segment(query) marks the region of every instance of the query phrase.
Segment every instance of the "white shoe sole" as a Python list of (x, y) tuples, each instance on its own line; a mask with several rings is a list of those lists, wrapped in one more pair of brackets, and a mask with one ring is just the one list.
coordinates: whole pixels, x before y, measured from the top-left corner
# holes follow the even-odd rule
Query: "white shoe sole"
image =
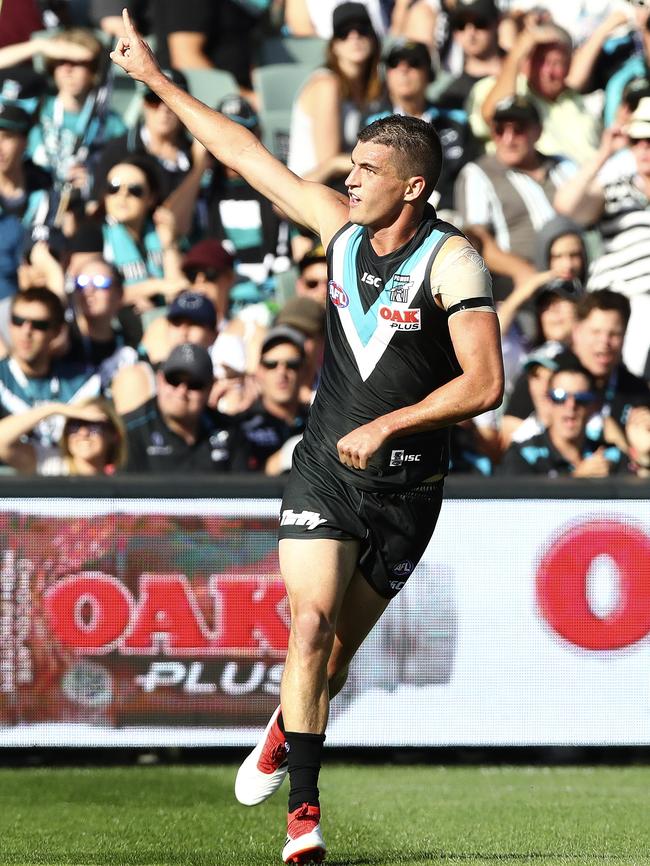
[(299, 837), (293, 840), (288, 838), (283, 849), (282, 856), (284, 863), (291, 864), (321, 863), (325, 858), (326, 852), (326, 848), (319, 825), (317, 825), (314, 830)]
[(269, 774), (261, 772), (257, 765), (269, 732), (280, 712), (280, 706), (275, 711), (266, 727), (263, 735), (257, 745), (244, 761), (238, 771), (235, 782), (235, 796), (240, 803), (247, 806), (253, 806), (262, 803), (278, 790), (282, 784), (287, 774), (288, 766), (287, 762), (283, 763), (277, 770)]

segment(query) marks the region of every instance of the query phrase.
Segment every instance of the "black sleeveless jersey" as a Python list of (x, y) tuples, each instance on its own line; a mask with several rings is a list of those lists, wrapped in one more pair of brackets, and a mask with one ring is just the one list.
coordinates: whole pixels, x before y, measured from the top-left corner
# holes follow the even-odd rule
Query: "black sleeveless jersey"
[(427, 206), (423, 220), (413, 238), (399, 249), (381, 257), (372, 250), (367, 228), (349, 223), (338, 232), (328, 247), (329, 293), (326, 348), (321, 379), (303, 439), (294, 454), (294, 461), (320, 466), (364, 490), (395, 489), (414, 485), (431, 476), (446, 474), (449, 462), (449, 433), (447, 428), (392, 438), (373, 456), (366, 470), (355, 470), (340, 463), (336, 446), (339, 439), (352, 430), (384, 414), (414, 404), (461, 373), (449, 335), (447, 313), (436, 305), (429, 286), (431, 265), (443, 242), (450, 236), (463, 236), (455, 227), (438, 219), (433, 208)]

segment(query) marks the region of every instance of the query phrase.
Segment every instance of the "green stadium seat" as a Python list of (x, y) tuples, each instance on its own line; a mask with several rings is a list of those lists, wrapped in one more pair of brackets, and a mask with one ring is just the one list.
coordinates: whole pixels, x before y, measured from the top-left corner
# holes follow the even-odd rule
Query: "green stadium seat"
[(110, 105), (111, 109), (117, 113), (124, 121), (127, 126), (131, 125), (134, 118), (132, 116), (134, 112), (137, 117), (139, 113), (141, 101), (141, 96), (136, 86), (136, 82), (128, 76), (120, 76), (116, 75), (113, 79), (111, 92)]
[(276, 287), (275, 294), (275, 299), (281, 307), (287, 300), (295, 295), (295, 282), (299, 275), (297, 267), (293, 266), (287, 270), (275, 275), (275, 283)]
[(313, 70), (312, 66), (295, 63), (287, 63), (258, 67), (253, 72), (253, 85), (260, 97), (261, 107), (260, 116), (262, 128), (262, 140), (266, 147), (278, 158), (286, 163), (287, 157), (292, 105), (301, 87)]
[(227, 71), (215, 69), (181, 69), (187, 80), (190, 93), (213, 109), (224, 97), (239, 93), (239, 87), (233, 75)]
[(324, 64), (325, 60), (327, 42), (319, 37), (304, 37), (278, 36), (265, 39), (261, 42), (257, 54), (258, 65), (264, 66), (282, 63), (300, 63), (315, 68)]

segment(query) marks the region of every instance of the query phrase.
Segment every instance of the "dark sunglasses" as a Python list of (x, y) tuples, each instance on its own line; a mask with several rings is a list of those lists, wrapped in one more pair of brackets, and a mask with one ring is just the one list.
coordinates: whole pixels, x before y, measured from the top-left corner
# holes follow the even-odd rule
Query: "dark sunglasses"
[(75, 281), (75, 288), (80, 291), (82, 291), (90, 287), (103, 290), (107, 290), (111, 288), (113, 284), (113, 278), (108, 276), (99, 274), (92, 275), (84, 274), (80, 274)]
[(595, 402), (596, 398), (593, 392), (588, 391), (568, 392), (561, 388), (555, 388), (548, 391), (548, 395), (551, 401), (555, 404), (564, 404), (572, 397), (578, 406), (587, 406)]
[(496, 121), (494, 124), (494, 135), (499, 137), (504, 135), (507, 125), (511, 127), (513, 133), (517, 135), (524, 135), (529, 128), (527, 124), (520, 121)]
[(144, 198), (147, 193), (147, 189), (144, 185), (139, 183), (127, 184), (121, 184), (117, 182), (110, 182), (107, 184), (106, 193), (108, 195), (117, 195), (122, 189), (126, 190), (128, 194), (136, 198), (140, 199)]
[(454, 26), (456, 30), (462, 31), (466, 29), (469, 24), (473, 25), (475, 29), (482, 30), (486, 30), (490, 29), (491, 23), (488, 19), (478, 18), (480, 17), (475, 18), (461, 18), (457, 19)]
[(393, 57), (386, 61), (386, 64), (389, 69), (396, 69), (402, 62), (406, 62), (409, 67), (413, 69), (422, 69), (426, 67), (423, 62), (417, 58), (409, 56), (396, 56), (398, 57)]
[(312, 279), (304, 278), (303, 281), (305, 286), (309, 289), (314, 289), (320, 286), (328, 285), (328, 278), (318, 279), (310, 278)]
[(100, 435), (113, 430), (113, 426), (109, 421), (90, 422), (80, 419), (71, 419), (66, 424), (65, 428), (68, 434), (78, 433), (81, 429), (85, 429), (89, 435)]
[(283, 365), (287, 370), (298, 371), (302, 365), (301, 359), (279, 360), (261, 359), (261, 365), (266, 369), (271, 370), (275, 370), (278, 366)]
[(208, 386), (202, 381), (188, 378), (182, 374), (171, 373), (169, 374), (165, 374), (165, 380), (171, 387), (176, 388), (183, 384), (184, 384), (189, 391), (202, 391)]
[(44, 319), (32, 319), (20, 316), (16, 314), (11, 314), (11, 323), (16, 327), (21, 327), (27, 323), (35, 330), (44, 332), (48, 330), (52, 327), (50, 320)]
[(359, 36), (369, 37), (374, 33), (373, 29), (371, 25), (365, 22), (351, 22), (351, 23), (343, 25), (334, 32), (334, 38), (341, 40), (346, 40), (352, 32), (356, 32)]
[(183, 272), (186, 277), (191, 283), (195, 282), (199, 274), (203, 274), (206, 281), (213, 282), (219, 278), (221, 271), (211, 266), (204, 267), (194, 266), (189, 266), (183, 269)]

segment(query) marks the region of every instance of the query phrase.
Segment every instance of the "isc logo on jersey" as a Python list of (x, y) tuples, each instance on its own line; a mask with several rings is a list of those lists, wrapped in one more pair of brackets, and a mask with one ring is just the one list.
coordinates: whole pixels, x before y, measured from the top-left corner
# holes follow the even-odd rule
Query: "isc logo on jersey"
[(330, 280), (328, 284), (329, 296), (334, 305), (341, 308), (346, 308), (349, 304), (349, 298), (346, 292), (334, 281)]
[(402, 331), (419, 331), (421, 328), (421, 312), (420, 308), (399, 309), (384, 306), (379, 309), (380, 318), (390, 322), (390, 327)]

